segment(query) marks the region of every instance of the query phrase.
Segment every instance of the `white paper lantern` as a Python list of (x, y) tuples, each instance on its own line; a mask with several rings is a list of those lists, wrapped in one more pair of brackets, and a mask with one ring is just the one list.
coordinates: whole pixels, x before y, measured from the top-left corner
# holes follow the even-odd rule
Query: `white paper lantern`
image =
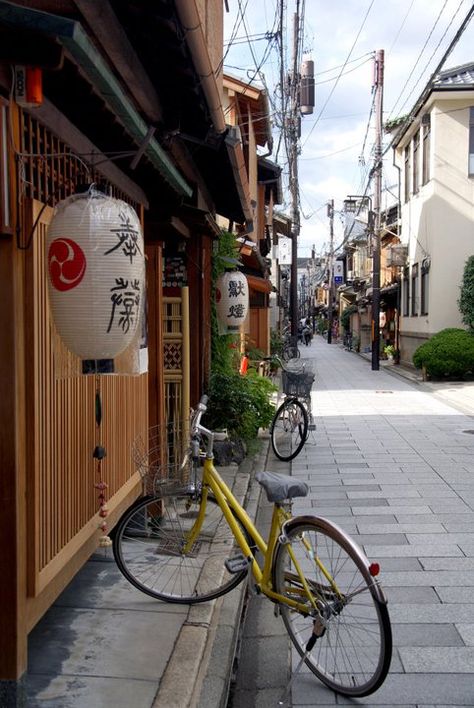
[(217, 314), (221, 332), (237, 332), (242, 324), (244, 323), (248, 312), (249, 302), (248, 282), (244, 274), (239, 271), (228, 271), (221, 275), (217, 281), (216, 290), (216, 300)]
[(125, 350), (135, 336), (140, 319), (141, 301), (144, 296), (145, 274), (144, 246), (140, 223), (134, 209), (123, 201), (109, 197), (91, 189), (88, 193), (74, 195), (59, 203), (49, 228), (46, 243), (50, 302), (55, 323), (59, 333), (67, 347), (82, 359), (113, 359)]

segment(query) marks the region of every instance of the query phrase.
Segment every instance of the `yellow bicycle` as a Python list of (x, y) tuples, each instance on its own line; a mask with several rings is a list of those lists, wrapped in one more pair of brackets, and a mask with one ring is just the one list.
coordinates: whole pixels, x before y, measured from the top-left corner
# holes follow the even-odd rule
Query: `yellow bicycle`
[[(318, 678), (335, 691), (353, 697), (369, 695), (380, 687), (388, 673), (392, 651), (391, 629), (386, 598), (376, 577), (380, 571), (377, 563), (371, 563), (345, 532), (327, 519), (311, 516), (292, 517), (289, 507), (293, 498), (308, 494), (307, 484), (290, 476), (261, 471), (256, 477), (274, 506), (269, 538), (266, 542), (213, 464), (213, 446), (216, 435), (201, 424), (207, 401), (204, 396), (190, 420), (190, 448), (176, 477), (155, 480), (153, 494), (139, 499), (119, 520), (114, 537), (114, 554), (120, 570), (135, 587), (157, 599), (177, 603), (197, 603), (211, 600), (229, 591), (250, 574), (257, 590), (271, 600), (282, 617), (290, 637), (302, 659)], [(263, 560), (257, 561), (258, 550)]]

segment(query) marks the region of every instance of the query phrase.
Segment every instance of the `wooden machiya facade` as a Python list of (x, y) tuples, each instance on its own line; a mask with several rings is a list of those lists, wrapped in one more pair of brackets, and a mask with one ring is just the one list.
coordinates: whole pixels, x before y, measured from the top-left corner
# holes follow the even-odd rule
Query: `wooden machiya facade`
[[(247, 223), (253, 215), (239, 176), (244, 160), (241, 146), (227, 139), (216, 69), (222, 56), (222, 34), (214, 31), (222, 21), (222, 3), (169, 0), (122, 2), (118, 0), (43, 0), (8, 3), (0, 0), (0, 30), (5, 41), (0, 57), (0, 457), (0, 537), (2, 541), (0, 599), (0, 706), (21, 705), (22, 680), (26, 667), (28, 633), (98, 545), (101, 533), (97, 487), (98, 465), (92, 454), (98, 442), (106, 447), (107, 455), (100, 465), (100, 479), (107, 484), (108, 528), (112, 528), (120, 513), (141, 491), (141, 480), (132, 460), (131, 447), (138, 434), (146, 437), (150, 427), (184, 415), (199, 398), (208, 379), (210, 357), (211, 261), (213, 242), (220, 235), (215, 219), (217, 213), (234, 223)], [(93, 182), (99, 189), (134, 206), (144, 230), (147, 278), (146, 305), (148, 372), (137, 375), (83, 375), (80, 361), (66, 349), (56, 331), (49, 309), (45, 263), (45, 238), (56, 203)], [(42, 68), (44, 101), (35, 108), (20, 104), (12, 82), (16, 66), (24, 63)], [(168, 259), (182, 259), (182, 278), (165, 285), (163, 279)], [(95, 403), (99, 387), (102, 404), (102, 420), (98, 437)]]

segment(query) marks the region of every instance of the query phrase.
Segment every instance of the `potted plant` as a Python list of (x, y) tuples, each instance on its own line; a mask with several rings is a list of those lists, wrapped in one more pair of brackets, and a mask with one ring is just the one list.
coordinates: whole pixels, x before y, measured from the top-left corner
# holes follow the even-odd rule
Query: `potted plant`
[(395, 356), (396, 352), (395, 346), (393, 344), (389, 344), (384, 347), (384, 353), (388, 360), (393, 361)]

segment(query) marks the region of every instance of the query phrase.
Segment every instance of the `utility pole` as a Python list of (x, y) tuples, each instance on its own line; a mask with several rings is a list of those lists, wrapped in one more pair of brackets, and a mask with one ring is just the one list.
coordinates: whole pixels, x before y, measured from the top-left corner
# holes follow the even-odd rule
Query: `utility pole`
[(291, 323), (291, 335), (297, 338), (298, 330), (298, 299), (297, 276), (297, 262), (298, 242), (300, 227), (298, 201), (298, 154), (299, 94), (298, 47), (299, 19), (299, 1), (293, 17), (293, 54), (292, 69), (290, 79), (290, 112), (289, 125), (290, 129), (289, 170), (289, 182), (292, 205), (292, 256), (290, 301)]
[(384, 50), (377, 50), (375, 55), (374, 76), (375, 98), (375, 112), (376, 130), (373, 173), (374, 177), (374, 212), (375, 222), (374, 226), (372, 296), (372, 370), (379, 370), (380, 342), (380, 285), (381, 249), (380, 239), (381, 227), (381, 203), (382, 181), (382, 142), (383, 120), (383, 94), (384, 72)]
[(327, 205), (327, 213), (329, 218), (330, 234), (330, 244), (329, 267), (329, 280), (328, 303), (328, 326), (327, 343), (332, 344), (333, 309), (334, 289), (334, 201), (332, 198)]

